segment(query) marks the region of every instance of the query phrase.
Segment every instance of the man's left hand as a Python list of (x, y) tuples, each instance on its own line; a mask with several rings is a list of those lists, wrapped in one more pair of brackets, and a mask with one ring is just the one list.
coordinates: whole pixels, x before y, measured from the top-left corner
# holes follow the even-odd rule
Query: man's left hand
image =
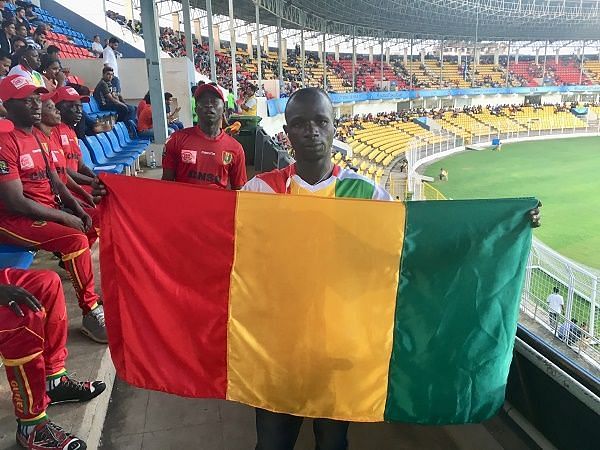
[(88, 231), (92, 228), (93, 224), (91, 216), (84, 212), (79, 218), (80, 218), (83, 223), (85, 231), (87, 232)]
[(531, 222), (531, 226), (534, 228), (540, 227), (541, 225), (541, 216), (540, 207), (541, 209), (543, 203), (539, 202), (537, 207), (529, 211), (529, 217)]

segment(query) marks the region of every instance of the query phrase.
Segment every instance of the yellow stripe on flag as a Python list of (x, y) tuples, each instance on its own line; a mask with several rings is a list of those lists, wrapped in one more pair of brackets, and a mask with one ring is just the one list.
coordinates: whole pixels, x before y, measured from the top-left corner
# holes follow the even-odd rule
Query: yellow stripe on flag
[(405, 221), (405, 208), (402, 203), (271, 195), (241, 192), (237, 198), (235, 258), (231, 281), (228, 333), (228, 387), (227, 398), (270, 410), (304, 416), (367, 421), (383, 421), (388, 383), (389, 362), (392, 349), (394, 315)]

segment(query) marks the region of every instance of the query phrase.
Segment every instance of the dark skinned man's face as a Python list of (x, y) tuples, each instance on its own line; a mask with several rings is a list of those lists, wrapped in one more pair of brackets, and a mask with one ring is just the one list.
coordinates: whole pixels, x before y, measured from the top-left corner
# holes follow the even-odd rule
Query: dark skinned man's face
[(39, 68), (41, 64), (39, 54), (36, 50), (32, 49), (32, 50), (27, 51), (24, 56), (25, 61), (29, 67), (30, 67), (34, 70), (40, 69)]
[(207, 122), (212, 124), (222, 119), (224, 111), (224, 103), (222, 99), (215, 94), (210, 92), (205, 92), (196, 100), (196, 110), (199, 120), (203, 122)]
[(13, 99), (4, 103), (4, 105), (16, 125), (23, 127), (30, 127), (41, 122), (41, 118), (42, 101), (39, 94), (33, 94), (28, 97), (23, 99)]
[(333, 109), (331, 104), (325, 96), (316, 94), (299, 98), (293, 98), (291, 102), (286, 109), (286, 120), (287, 124), (284, 129), (294, 150), (296, 160), (303, 161), (318, 161), (330, 155), (335, 131), (333, 120)]
[(82, 118), (82, 104), (80, 100), (73, 101), (64, 101), (59, 103), (58, 106), (61, 114), (62, 122), (70, 126), (73, 126), (80, 122)]

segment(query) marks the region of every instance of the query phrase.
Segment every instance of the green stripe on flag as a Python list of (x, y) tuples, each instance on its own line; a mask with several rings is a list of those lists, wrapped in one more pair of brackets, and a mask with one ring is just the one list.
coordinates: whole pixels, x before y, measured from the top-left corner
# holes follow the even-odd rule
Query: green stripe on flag
[(359, 178), (345, 178), (336, 181), (335, 192), (336, 197), (367, 199), (372, 199), (375, 190), (375, 186), (367, 181)]
[(536, 207), (537, 199), (519, 199), (407, 202), (407, 216), (396, 308), (393, 345), (388, 383), (388, 394), (385, 411), (385, 420), (434, 424), (480, 422), (493, 416), (502, 405), (515, 336), (520, 297), (531, 240), (531, 230), (528, 211)]

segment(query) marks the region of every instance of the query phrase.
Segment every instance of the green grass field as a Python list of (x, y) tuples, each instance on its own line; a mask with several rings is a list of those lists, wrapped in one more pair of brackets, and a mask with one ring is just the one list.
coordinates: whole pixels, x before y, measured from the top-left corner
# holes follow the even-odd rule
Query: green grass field
[(437, 178), (441, 167), (448, 170), (449, 178), (447, 182), (436, 181), (433, 185), (445, 195), (454, 199), (534, 196), (542, 200), (542, 226), (533, 233), (537, 238), (565, 256), (595, 269), (600, 269), (600, 137), (583, 137), (585, 138), (562, 139), (504, 144), (500, 153), (488, 150), (467, 152), (446, 158), (429, 166), (426, 170), (426, 175)]

